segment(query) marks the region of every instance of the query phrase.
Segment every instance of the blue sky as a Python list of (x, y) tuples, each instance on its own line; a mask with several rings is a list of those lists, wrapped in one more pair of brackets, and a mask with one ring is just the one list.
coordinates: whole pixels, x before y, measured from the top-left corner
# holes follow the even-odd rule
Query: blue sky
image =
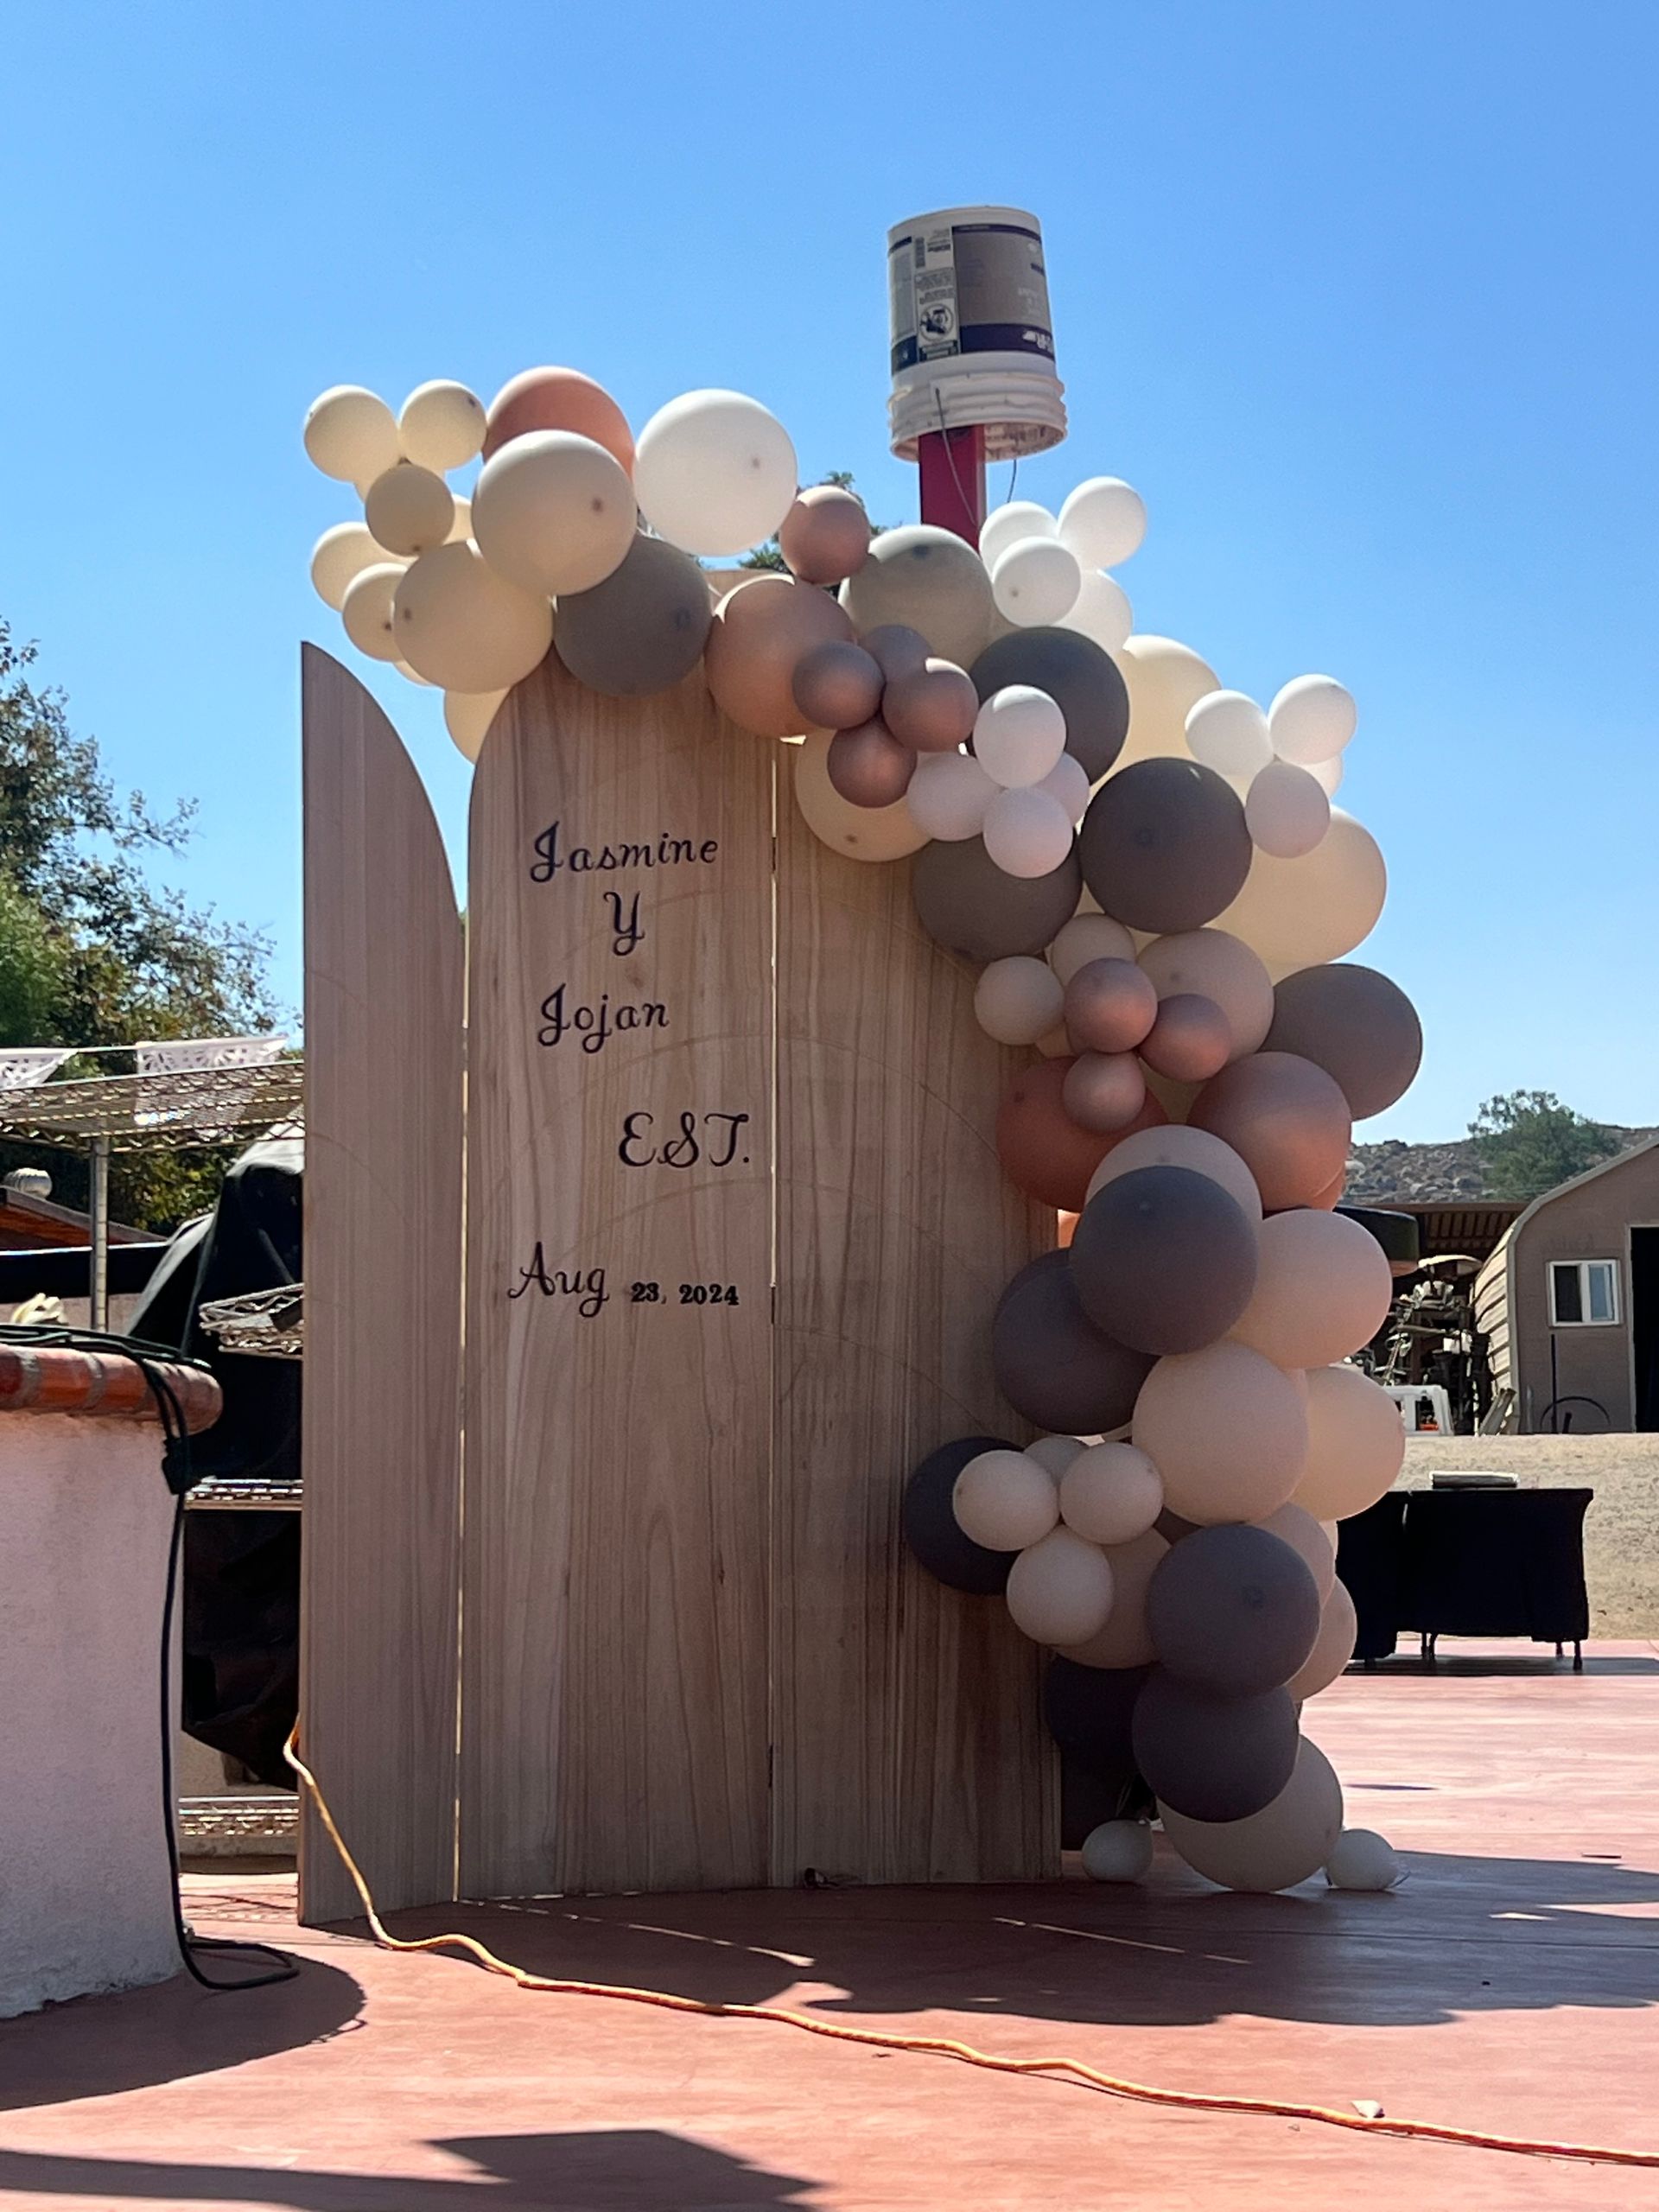
[[(913, 513), (914, 475), (885, 453), (885, 229), (919, 209), (987, 199), (1031, 207), (1044, 220), (1071, 440), (1020, 473), (1020, 494), (1056, 501), (1084, 474), (1127, 475), (1149, 502), (1148, 542), (1122, 574), (1142, 628), (1179, 635), (1257, 696), (1309, 667), (1341, 676), (1362, 707), (1344, 796), (1389, 856), (1392, 897), (1367, 952), (1417, 1000), (1430, 1041), (1418, 1086), (1362, 1135), (1450, 1136), (1489, 1092), (1537, 1084), (1604, 1119), (1659, 1122), (1659, 1022), (1654, 1021), (1656, 312), (1651, 98), (1659, 20), (1649, 6), (1178, 4), (745, 9), (573, 9), (552, 0), (134, 6), (11, 1), (0, 92), (0, 207), (6, 210), (0, 378), (9, 514), (0, 531), (0, 604), (125, 782), (200, 798), (201, 837), (174, 880), (276, 937), (278, 989), (299, 999), (297, 640), (340, 641), (306, 577), (310, 543), (352, 501), (306, 464), (298, 425), (315, 391), (343, 380), (401, 395), (440, 374), (490, 392), (523, 365), (566, 360), (606, 382), (637, 423), (676, 391), (706, 384), (752, 390), (790, 425), (807, 477), (844, 466), (885, 520)], [(459, 850), (468, 772), (442, 733), (435, 696), (374, 672)]]

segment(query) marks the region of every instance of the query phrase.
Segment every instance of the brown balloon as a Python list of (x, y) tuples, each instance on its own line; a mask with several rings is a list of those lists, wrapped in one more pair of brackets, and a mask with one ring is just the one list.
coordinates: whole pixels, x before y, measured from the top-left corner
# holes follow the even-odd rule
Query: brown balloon
[(886, 679), (889, 681), (923, 669), (929, 657), (927, 643), (919, 632), (899, 623), (880, 624), (860, 634), (858, 642), (880, 665)]
[(1066, 984), (1063, 1011), (1069, 1039), (1077, 1052), (1103, 1054), (1134, 1052), (1153, 1027), (1160, 1010), (1156, 989), (1150, 978), (1133, 961), (1108, 957), (1089, 962), (1077, 970)]
[(1414, 1080), (1423, 1052), (1421, 1023), (1408, 999), (1389, 978), (1358, 963), (1333, 963), (1304, 969), (1284, 978), (1275, 988), (1274, 1020), (1265, 1041), (1269, 1048), (1295, 1053), (1320, 1065), (1338, 1083), (1357, 1120), (1377, 1114), (1398, 1100)]
[(697, 665), (712, 620), (706, 575), (692, 557), (660, 539), (639, 532), (619, 569), (586, 592), (560, 594), (554, 612), (554, 646), (563, 664), (578, 680), (607, 696), (640, 696), (666, 690), (684, 678)]
[(1176, 993), (1160, 1001), (1157, 1017), (1139, 1049), (1141, 1058), (1159, 1076), (1180, 1083), (1203, 1083), (1224, 1068), (1234, 1045), (1231, 1027), (1223, 1009), (1210, 997), (1198, 993)]
[(705, 650), (704, 664), (709, 689), (720, 709), (742, 728), (765, 738), (799, 734), (803, 719), (793, 696), (793, 672), (807, 653), (823, 643), (851, 641), (851, 623), (831, 595), (818, 588), (773, 575), (759, 576), (734, 588), (718, 604)]
[(1041, 953), (1075, 912), (1082, 883), (1074, 852), (1047, 876), (1019, 879), (1007, 874), (991, 860), (980, 836), (957, 841), (936, 840), (922, 847), (912, 865), (912, 893), (918, 915), (928, 934), (947, 949), (982, 965), (1011, 955)]
[(1106, 775), (1122, 751), (1129, 726), (1129, 700), (1125, 683), (1115, 662), (1097, 644), (1080, 633), (1055, 627), (1014, 629), (996, 638), (974, 664), (971, 672), (982, 702), (1008, 685), (1028, 684), (1048, 694), (1060, 706), (1066, 725), (1066, 749), (1079, 761), (1092, 785)]
[(810, 727), (840, 731), (853, 728), (876, 715), (880, 707), (884, 680), (880, 664), (859, 645), (842, 640), (834, 640), (812, 648), (798, 664), (791, 681), (795, 702)]
[(1332, 1077), (1310, 1061), (1287, 1052), (1263, 1051), (1228, 1065), (1205, 1084), (1190, 1109), (1189, 1126), (1207, 1130), (1233, 1147), (1245, 1160), (1260, 1189), (1264, 1210), (1274, 1211), (1314, 1203), (1344, 1171), (1351, 1135), (1351, 1121), (1344, 1095)]
[(1158, 756), (1133, 763), (1101, 784), (1090, 802), (1079, 833), (1078, 849), (1086, 882), (1104, 912), (1132, 929), (1159, 934), (1185, 932), (1205, 925), (1224, 912), (1241, 891), (1249, 873), (1254, 849), (1239, 796), (1221, 776), (1195, 760)]
[(1068, 1253), (1047, 1252), (1022, 1268), (1003, 1293), (993, 1319), (991, 1351), (995, 1385), (1018, 1414), (1040, 1428), (1060, 1433), (1087, 1436), (1118, 1428), (1129, 1420), (1140, 1389), (1153, 1364), (1151, 1357), (1116, 1344), (1090, 1324), (1078, 1302)]
[(1094, 1134), (1123, 1134), (1142, 1112), (1147, 1094), (1144, 1072), (1134, 1052), (1103, 1053), (1086, 1051), (1070, 1064), (1061, 1097), (1065, 1112), (1078, 1126)]
[(500, 389), (488, 409), (481, 457), (486, 462), (499, 448), (518, 435), (538, 430), (563, 430), (590, 438), (608, 451), (631, 476), (635, 449), (631, 430), (620, 406), (599, 384), (572, 368), (543, 366), (520, 372)]
[(1058, 1058), (1044, 1059), (1015, 1075), (1004, 1096), (996, 1122), (996, 1148), (1004, 1172), (1017, 1189), (1058, 1211), (1082, 1212), (1092, 1174), (1113, 1146), (1138, 1129), (1161, 1125), (1167, 1117), (1149, 1094), (1132, 1120), (1113, 1133), (1093, 1132), (1079, 1126), (1066, 1111), (1064, 1093), (1072, 1061)]
[(851, 575), (867, 556), (873, 531), (863, 505), (852, 492), (834, 485), (814, 486), (799, 493), (778, 531), (779, 547), (789, 569), (801, 581), (820, 586), (837, 585)]
[(839, 730), (831, 741), (826, 760), (826, 771), (833, 788), (852, 804), (869, 808), (890, 806), (905, 795), (916, 764), (915, 753), (899, 743), (880, 719), (872, 719), (855, 728)]
[(882, 717), (899, 740), (917, 751), (949, 752), (958, 750), (971, 736), (979, 706), (977, 691), (966, 671), (947, 661), (929, 658), (921, 667), (888, 680), (882, 701)]

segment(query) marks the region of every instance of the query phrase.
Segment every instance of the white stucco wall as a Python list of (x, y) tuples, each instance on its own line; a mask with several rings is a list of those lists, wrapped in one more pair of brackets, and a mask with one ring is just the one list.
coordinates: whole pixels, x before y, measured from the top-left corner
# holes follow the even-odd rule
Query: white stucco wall
[(159, 1640), (172, 1501), (160, 1476), (161, 1431), (154, 1423), (10, 1411), (0, 1414), (0, 2018), (83, 1994), (156, 1982), (178, 1972), (162, 1813), (159, 1729)]

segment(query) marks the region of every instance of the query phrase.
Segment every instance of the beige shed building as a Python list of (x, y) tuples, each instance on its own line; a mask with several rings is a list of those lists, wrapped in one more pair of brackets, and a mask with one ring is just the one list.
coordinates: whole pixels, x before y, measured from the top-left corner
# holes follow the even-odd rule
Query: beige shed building
[(1512, 1392), (1508, 1425), (1522, 1433), (1659, 1431), (1659, 1139), (1653, 1139), (1535, 1199), (1516, 1218), (1481, 1270), (1476, 1287), (1475, 1323), (1487, 1340), (1496, 1401)]

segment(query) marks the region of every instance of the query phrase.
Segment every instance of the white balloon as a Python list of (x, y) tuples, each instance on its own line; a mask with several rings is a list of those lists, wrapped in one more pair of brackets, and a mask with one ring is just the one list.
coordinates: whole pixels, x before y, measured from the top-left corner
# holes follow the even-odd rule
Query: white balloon
[(1058, 534), (1057, 518), (1037, 503), (1030, 501), (1013, 501), (991, 511), (980, 530), (977, 550), (988, 573), (1001, 553), (1016, 543), (1029, 538), (1055, 539)]
[(1099, 1824), (1086, 1836), (1080, 1850), (1084, 1872), (1093, 1880), (1103, 1882), (1138, 1882), (1149, 1872), (1154, 1857), (1152, 1830), (1149, 1822), (1123, 1820)]
[(386, 565), (391, 558), (363, 524), (345, 522), (324, 532), (313, 549), (310, 569), (311, 580), (319, 594), (329, 607), (339, 612), (351, 582), (367, 568)]
[(452, 529), (454, 500), (442, 476), (404, 460), (375, 479), (365, 498), (365, 521), (372, 536), (391, 555), (412, 558), (445, 542)]
[(1260, 1192), (1243, 1159), (1228, 1145), (1208, 1132), (1179, 1122), (1136, 1132), (1116, 1144), (1096, 1170), (1087, 1188), (1088, 1199), (1115, 1178), (1141, 1167), (1157, 1166), (1180, 1166), (1210, 1177), (1234, 1197), (1249, 1220), (1259, 1222), (1262, 1217)]
[(1146, 508), (1141, 495), (1122, 479), (1098, 476), (1078, 485), (1062, 505), (1058, 522), (1059, 537), (1090, 568), (1109, 569), (1129, 558), (1143, 542), (1147, 521)]
[(1075, 606), (1082, 587), (1082, 572), (1075, 554), (1056, 539), (1032, 537), (1018, 540), (998, 556), (991, 570), (992, 590), (997, 610), (1020, 629), (1057, 624)]
[(1138, 962), (1154, 982), (1160, 999), (1185, 993), (1210, 997), (1226, 1014), (1233, 1041), (1230, 1058), (1243, 1058), (1261, 1048), (1272, 1023), (1275, 1006), (1273, 982), (1262, 961), (1242, 940), (1218, 928), (1208, 927), (1156, 938), (1141, 947)]
[(366, 388), (344, 385), (331, 387), (314, 400), (306, 416), (302, 435), (306, 450), (313, 463), (326, 475), (359, 486), (371, 481), (396, 463), (401, 454), (396, 421), (385, 402)]
[(454, 515), (446, 542), (450, 543), (465, 541), (472, 537), (471, 510), (471, 499), (466, 496), (454, 495)]
[(1006, 1594), (1009, 1613), (1018, 1627), (1035, 1642), (1053, 1646), (1083, 1644), (1105, 1627), (1112, 1609), (1114, 1587), (1112, 1570), (1103, 1552), (1062, 1526), (1020, 1552), (1010, 1572)]
[(632, 546), (637, 527), (633, 490), (626, 472), (608, 451), (594, 440), (567, 431), (543, 429), (509, 440), (485, 463), (473, 493), (472, 525), (479, 551), (495, 571), (524, 590), (544, 596), (585, 592), (613, 575)]
[(1131, 602), (1116, 579), (1097, 569), (1084, 569), (1078, 594), (1071, 610), (1061, 618), (1058, 626), (1085, 635), (1111, 655), (1117, 653), (1133, 631), (1134, 618)]
[(1305, 675), (1286, 684), (1275, 696), (1268, 709), (1268, 725), (1274, 750), (1281, 759), (1302, 765), (1330, 760), (1340, 753), (1351, 737), (1357, 725), (1357, 708), (1351, 694), (1333, 678), (1321, 675)]
[(1266, 715), (1255, 702), (1239, 691), (1223, 690), (1206, 694), (1188, 710), (1185, 723), (1185, 743), (1193, 758), (1223, 775), (1249, 777), (1270, 763), (1274, 756)]
[(1060, 1518), (1078, 1535), (1103, 1546), (1128, 1545), (1153, 1528), (1164, 1509), (1163, 1487), (1156, 1468), (1144, 1452), (1126, 1442), (1103, 1442), (1085, 1449), (1065, 1470), (1059, 1486)]
[(1051, 795), (1032, 787), (1000, 790), (987, 808), (982, 831), (987, 854), (999, 870), (1015, 878), (1030, 879), (1048, 875), (1063, 864), (1071, 851), (1075, 830), (1065, 807)]
[(392, 664), (403, 657), (394, 625), (394, 595), (406, 572), (401, 563), (385, 562), (361, 570), (347, 588), (341, 603), (342, 621), (350, 641), (368, 657)]
[(1066, 732), (1064, 713), (1051, 696), (1030, 685), (1014, 684), (998, 690), (980, 706), (973, 730), (973, 755), (995, 783), (1008, 788), (1037, 785), (1055, 766), (1064, 753)]
[(539, 665), (552, 641), (551, 607), (546, 598), (524, 591), (489, 567), (472, 543), (445, 543), (422, 556), (403, 574), (395, 595), (397, 642), (401, 658), (444, 690), (474, 692), (509, 688)]
[(1404, 1869), (1392, 1847), (1376, 1832), (1355, 1827), (1343, 1829), (1325, 1866), (1326, 1878), (1334, 1889), (1381, 1893), (1393, 1888), (1402, 1878)]
[(834, 734), (819, 730), (810, 734), (796, 748), (794, 792), (798, 810), (813, 835), (841, 856), (867, 864), (899, 859), (919, 849), (929, 838), (912, 817), (906, 796), (885, 807), (864, 808), (844, 799), (829, 780), (827, 760)]
[(445, 694), (443, 712), (447, 730), (459, 750), (467, 760), (476, 762), (497, 709), (508, 694), (504, 689), (484, 693), (470, 694), (450, 691)]
[(952, 1493), (952, 1510), (958, 1525), (971, 1541), (994, 1551), (1014, 1551), (1039, 1542), (1057, 1527), (1059, 1516), (1057, 1485), (1052, 1476), (1024, 1452), (993, 1448), (968, 1461), (958, 1475)]
[(1074, 755), (1064, 752), (1054, 766), (1034, 787), (1052, 796), (1064, 808), (1074, 826), (1081, 822), (1092, 793), (1086, 771)]
[(1342, 1828), (1343, 1800), (1340, 1783), (1322, 1752), (1303, 1737), (1290, 1781), (1268, 1807), (1243, 1820), (1220, 1823), (1193, 1821), (1160, 1803), (1166, 1835), (1189, 1866), (1218, 1885), (1243, 1891), (1266, 1893), (1291, 1887), (1319, 1872), (1330, 1859)]
[(1062, 927), (1048, 948), (1047, 959), (1064, 986), (1080, 968), (1095, 960), (1109, 957), (1134, 961), (1136, 956), (1134, 938), (1124, 925), (1099, 912), (1079, 912)]
[(1070, 1435), (1056, 1434), (1039, 1438), (1025, 1448), (1027, 1455), (1046, 1469), (1058, 1481), (1073, 1461), (1085, 1448), (1083, 1440)]
[(735, 391), (700, 389), (671, 401), (649, 419), (637, 442), (633, 483), (639, 507), (652, 529), (684, 551), (709, 556), (737, 554), (773, 535), (795, 500), (798, 481), (796, 451), (782, 423), (758, 402)]
[(1313, 851), (1329, 830), (1332, 816), (1331, 799), (1316, 778), (1306, 768), (1276, 758), (1258, 771), (1251, 781), (1245, 801), (1246, 823), (1255, 848), (1274, 857), (1289, 861)]
[(982, 1029), (996, 1041), (1011, 1046), (1034, 1045), (1060, 1018), (1065, 989), (1052, 969), (1042, 959), (1028, 956), (1013, 956), (992, 962), (981, 974), (975, 993), (975, 1014)]
[(976, 759), (962, 753), (921, 753), (901, 804), (906, 807), (918, 835), (918, 843), (930, 838), (956, 842), (982, 834), (990, 801), (999, 794), (999, 788)]
[(1333, 797), (1344, 780), (1344, 755), (1338, 754), (1326, 761), (1306, 764), (1308, 772), (1329, 797)]
[(439, 474), (466, 464), (481, 451), (486, 424), (485, 404), (468, 388), (455, 381), (435, 379), (422, 384), (407, 397), (398, 418), (398, 432), (403, 452), (408, 460)]
[(1116, 773), (1143, 759), (1162, 756), (1186, 759), (1185, 716), (1200, 699), (1221, 688), (1217, 672), (1193, 649), (1173, 639), (1136, 632), (1114, 656), (1129, 696), (1130, 719), (1127, 738), (1111, 772)]

